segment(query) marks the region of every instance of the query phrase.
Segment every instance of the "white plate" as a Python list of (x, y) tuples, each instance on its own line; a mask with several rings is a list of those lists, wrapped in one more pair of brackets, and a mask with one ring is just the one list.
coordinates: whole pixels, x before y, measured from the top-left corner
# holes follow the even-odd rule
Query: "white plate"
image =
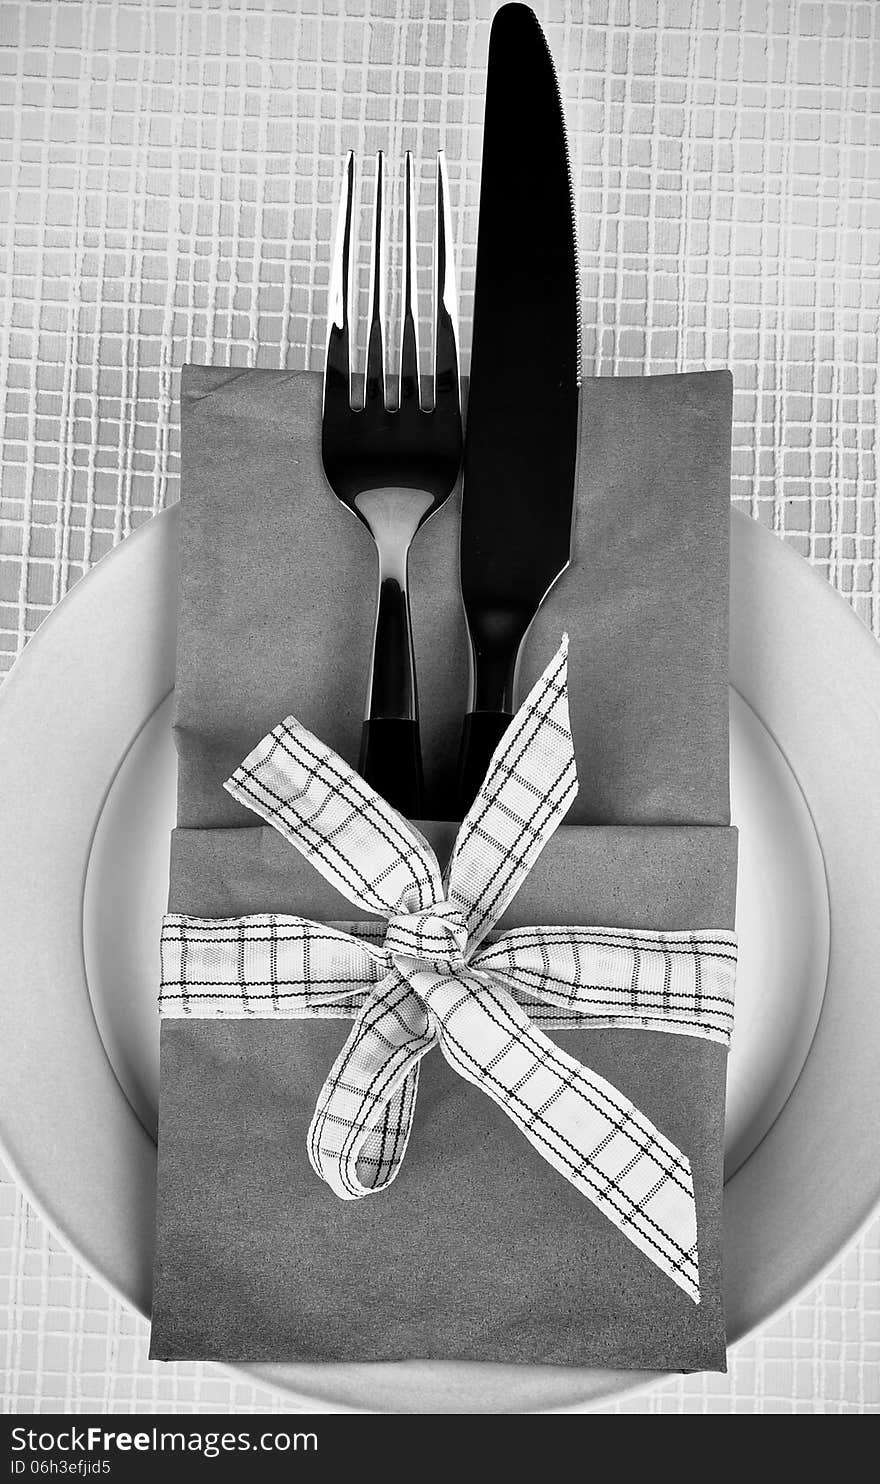
[[(143, 1312), (149, 1308), (157, 1069), (156, 944), (167, 884), (167, 839), (175, 812), (169, 693), (173, 681), (176, 509), (151, 522), (98, 565), (43, 625), (0, 694), (0, 890), (8, 917), (0, 945), (0, 1028), (6, 1059), (0, 1114), (6, 1156), (46, 1220), (97, 1274)], [(875, 900), (880, 876), (880, 651), (845, 603), (775, 538), (735, 513), (732, 528), (732, 810), (741, 830), (737, 1028), (730, 1063), (726, 1205), (729, 1324), (734, 1339), (789, 1300), (846, 1245), (880, 1195), (872, 1134), (878, 1123), (872, 1066), (880, 1040), (880, 1002), (869, 991), (880, 942)], [(633, 1387), (642, 1377), (608, 1371), (414, 1364), (250, 1367), (249, 1374), (312, 1406), (428, 1411), (578, 1407)]]
[[(726, 1126), (726, 1174), (731, 1176), (773, 1124), (801, 1072), (821, 1010), (827, 973), (829, 937), (828, 901), (820, 847), (804, 797), (787, 762), (760, 720), (736, 692), (731, 692), (731, 787), (733, 819), (741, 831), (737, 909), (738, 953), (736, 1030), (729, 1060)], [(88, 862), (83, 903), (83, 943), (86, 983), (100, 1034), (120, 1085), (148, 1133), (156, 1135), (159, 1067), (159, 1025), (156, 1009), (156, 948), (168, 892), (168, 840), (175, 820), (176, 758), (171, 732), (173, 697), (170, 693), (153, 713), (128, 750), (112, 782), (97, 823)]]

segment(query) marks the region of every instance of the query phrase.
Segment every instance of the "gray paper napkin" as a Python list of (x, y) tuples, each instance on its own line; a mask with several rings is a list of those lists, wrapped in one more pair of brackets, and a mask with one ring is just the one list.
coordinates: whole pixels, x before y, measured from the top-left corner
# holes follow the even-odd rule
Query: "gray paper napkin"
[[(318, 1091), (350, 1027), (343, 1021), (174, 1021), (162, 1025), (157, 1238), (151, 1355), (232, 1360), (373, 1360), (415, 1357), (680, 1369), (724, 1368), (725, 1346), (721, 1278), (721, 1185), (726, 1052), (710, 1041), (638, 1030), (568, 1031), (553, 1038), (620, 1088), (689, 1156), (693, 1170), (699, 1226), (702, 1303), (692, 1302), (539, 1157), (504, 1115), (433, 1052), (423, 1063), (416, 1122), (402, 1172), (388, 1192), (353, 1203), (340, 1202), (307, 1164), (305, 1137)], [(583, 386), (574, 560), (533, 625), (523, 664), (523, 694), (569, 630), (571, 716), (581, 784), (579, 798), (499, 925), (574, 923), (678, 929), (733, 926), (737, 846), (729, 822), (727, 759), (727, 608), (730, 380), (725, 372), (675, 377), (588, 380)], [(214, 917), (273, 909), (335, 920), (358, 915), (279, 836), (235, 803), (220, 785), (260, 737), (290, 712), (348, 759), (356, 760), (372, 630), (376, 561), (369, 534), (336, 502), (323, 481), (319, 455), (320, 380), (313, 374), (187, 368), (184, 374), (180, 614), (176, 714), (179, 779), (178, 827), (172, 842), (170, 910)], [(455, 498), (423, 529), (412, 557), (412, 587), (429, 807), (436, 820), (448, 819), (466, 681), (466, 654), (457, 588), (458, 504)], [(425, 827), (443, 859), (456, 826), (440, 823)]]

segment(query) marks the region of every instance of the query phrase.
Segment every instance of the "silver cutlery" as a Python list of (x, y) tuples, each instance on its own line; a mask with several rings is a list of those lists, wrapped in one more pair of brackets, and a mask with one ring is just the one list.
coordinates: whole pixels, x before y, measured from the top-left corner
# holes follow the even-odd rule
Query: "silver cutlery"
[(471, 644), (471, 696), (463, 730), (459, 786), (459, 812), (466, 812), (517, 706), (517, 669), (525, 635), (545, 596), (570, 559), (577, 442), (580, 364), (579, 301), (575, 221), (564, 120), (554, 65), (539, 22), (527, 5), (507, 4), (496, 13), (490, 33), (467, 426), (464, 458), (460, 566), (462, 593)]
[(385, 251), (383, 225), (384, 158), (378, 154), (372, 238), (371, 291), (363, 402), (354, 403), (353, 384), (356, 338), (352, 328), (352, 225), (355, 179), (354, 155), (348, 155), (340, 202), (330, 284), (328, 334), (323, 393), (322, 456), (325, 475), (336, 496), (371, 532), (378, 554), (378, 600), (359, 771), (393, 806), (411, 818), (422, 814), (422, 773), (417, 694), (407, 577), (409, 548), (417, 532), (452, 493), (463, 457), (456, 296), (447, 175), (443, 154), (438, 155), (434, 303), (435, 346), (432, 406), (422, 407), (418, 349), (413, 162), (407, 151), (405, 165), (405, 233), (398, 405), (389, 406), (385, 366)]

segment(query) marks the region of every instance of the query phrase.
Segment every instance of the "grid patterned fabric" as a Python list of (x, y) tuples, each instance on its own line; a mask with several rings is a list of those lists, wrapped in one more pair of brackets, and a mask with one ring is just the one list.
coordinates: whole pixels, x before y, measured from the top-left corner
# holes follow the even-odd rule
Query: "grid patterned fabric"
[(626, 1025), (638, 1027), (647, 1008), (672, 1029), (716, 1037), (715, 1006), (723, 1005), (732, 1021), (736, 937), (732, 932), (670, 933), (532, 926), (483, 943), (564, 817), (578, 791), (567, 691), (567, 636), (503, 733), (475, 799), (460, 826), (444, 876), (429, 843), (334, 751), (290, 716), (261, 740), (223, 786), (270, 824), (350, 902), (387, 920), (381, 944), (321, 922), (275, 913), (214, 919), (167, 913), (162, 924), (159, 1013), (181, 1017), (305, 1017), (351, 1001), (353, 988), (365, 989), (350, 1034), (321, 1087), (308, 1135), (309, 1163), (340, 1199), (353, 1200), (385, 1191), (399, 1173), (410, 1136), (422, 1056), (435, 1045), (456, 1072), (493, 1100), (544, 1158), (696, 1303), (700, 1302), (696, 1206), (690, 1161), (622, 1092), (548, 1039), (511, 988), (522, 983), (537, 1000), (563, 1007), (588, 1030), (597, 998), (606, 1021), (609, 999)]
[[(183, 361), (299, 367), (321, 363), (332, 222), (344, 150), (387, 151), (393, 198), (388, 240), (399, 244), (403, 150), (413, 147), (418, 165), (419, 288), (428, 295), (435, 149), (446, 149), (460, 276), (464, 370), (473, 290), (483, 89), (491, 0), (23, 0), (0, 7), (0, 108), (3, 480), (0, 489), (0, 673), (71, 584), (105, 551), (177, 495), (177, 377)], [(556, 56), (568, 118), (579, 222), (586, 373), (629, 374), (730, 366), (734, 377), (733, 499), (818, 566), (880, 638), (880, 513), (875, 480), (880, 236), (880, 5), (854, 0), (533, 0)], [(145, 1327), (67, 1256), (8, 1179), (0, 1184), (0, 1405), (8, 1410), (285, 1409), (288, 1404), (213, 1367), (149, 1364)], [(811, 1295), (732, 1353), (730, 1375), (680, 1378), (615, 1404), (617, 1411), (880, 1411), (880, 1222), (876, 1222)], [(372, 191), (368, 158), (358, 186), (362, 236)], [(361, 308), (368, 268), (366, 251), (358, 263)]]

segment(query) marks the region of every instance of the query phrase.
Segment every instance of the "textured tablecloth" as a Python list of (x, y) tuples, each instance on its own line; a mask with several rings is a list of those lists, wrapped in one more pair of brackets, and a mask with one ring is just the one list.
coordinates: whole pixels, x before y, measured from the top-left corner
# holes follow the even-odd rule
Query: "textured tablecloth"
[[(3, 335), (0, 341), (3, 454), (0, 493), (0, 674), (73, 582), (104, 552), (178, 493), (178, 369), (185, 360), (267, 367), (321, 364), (330, 240), (343, 151), (387, 149), (394, 191), (391, 241), (402, 241), (397, 166), (412, 146), (421, 187), (419, 287), (429, 293), (433, 152), (447, 149), (460, 271), (464, 363), (469, 342), (489, 0), (142, 0), (29, 0), (0, 9), (0, 191)], [(880, 291), (880, 6), (865, 0), (534, 0), (556, 58), (567, 112), (580, 227), (585, 369), (593, 375), (731, 367), (734, 377), (733, 501), (773, 528), (826, 575), (880, 638), (880, 512), (875, 475)], [(209, 1366), (149, 1364), (146, 1327), (68, 1256), (0, 1168), (0, 1411), (289, 1410), (287, 1402)], [(880, 1220), (808, 1297), (731, 1353), (729, 1375), (673, 1379), (602, 1411), (880, 1411)]]

